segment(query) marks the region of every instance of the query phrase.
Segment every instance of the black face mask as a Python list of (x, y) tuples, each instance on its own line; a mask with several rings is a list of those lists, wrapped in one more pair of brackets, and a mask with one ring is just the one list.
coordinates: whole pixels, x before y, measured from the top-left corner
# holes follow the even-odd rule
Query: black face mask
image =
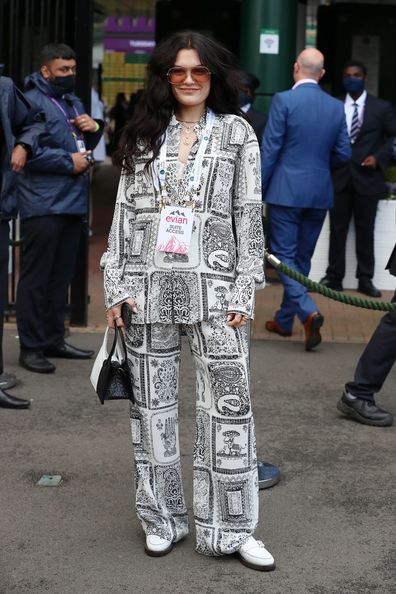
[(60, 96), (66, 93), (73, 92), (75, 88), (76, 79), (76, 75), (63, 76), (65, 77), (58, 76), (48, 80), (48, 82), (55, 96)]

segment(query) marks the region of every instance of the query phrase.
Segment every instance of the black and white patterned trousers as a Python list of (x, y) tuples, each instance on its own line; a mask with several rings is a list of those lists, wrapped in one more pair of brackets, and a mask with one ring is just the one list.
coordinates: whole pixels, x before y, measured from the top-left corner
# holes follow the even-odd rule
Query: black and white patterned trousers
[(131, 406), (131, 423), (136, 475), (136, 508), (145, 532), (178, 542), (188, 531), (188, 517), (182, 488), (178, 428), (178, 402), (179, 368), (182, 330), (187, 335), (196, 368), (196, 429), (193, 464), (194, 468), (194, 512), (198, 552), (209, 555), (221, 555), (236, 552), (256, 528), (258, 519), (258, 488), (256, 450), (249, 390), (248, 343), (246, 328), (234, 329), (226, 326), (224, 314), (211, 320), (189, 325), (152, 324), (131, 326), (126, 334), (129, 363), (133, 372), (136, 404)]

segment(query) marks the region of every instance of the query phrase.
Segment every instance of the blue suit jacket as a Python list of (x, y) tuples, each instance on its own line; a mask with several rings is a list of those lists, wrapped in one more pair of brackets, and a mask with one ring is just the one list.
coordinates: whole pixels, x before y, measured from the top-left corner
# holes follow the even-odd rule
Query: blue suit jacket
[(267, 203), (302, 208), (314, 208), (329, 209), (333, 203), (333, 189), (330, 168), (339, 165), (351, 158), (351, 150), (347, 130), (343, 103), (322, 91), (317, 84), (308, 82), (300, 85), (294, 89), (275, 94), (272, 101), (268, 122), (264, 134), (261, 148), (262, 166), (263, 198)]

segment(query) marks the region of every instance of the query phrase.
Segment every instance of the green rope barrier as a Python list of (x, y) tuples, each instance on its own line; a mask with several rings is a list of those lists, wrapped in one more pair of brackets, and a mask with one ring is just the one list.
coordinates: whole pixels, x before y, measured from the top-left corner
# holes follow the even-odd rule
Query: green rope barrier
[(396, 303), (369, 300), (341, 293), (331, 289), (309, 279), (300, 273), (294, 270), (283, 263), (277, 258), (266, 250), (265, 251), (265, 259), (275, 268), (303, 285), (309, 290), (323, 295), (333, 300), (357, 307), (381, 311), (396, 311)]

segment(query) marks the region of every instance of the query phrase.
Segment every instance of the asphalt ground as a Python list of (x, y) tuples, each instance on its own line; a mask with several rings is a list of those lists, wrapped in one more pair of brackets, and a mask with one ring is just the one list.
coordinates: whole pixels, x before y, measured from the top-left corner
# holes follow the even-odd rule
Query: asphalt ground
[[(144, 535), (134, 513), (132, 463), (127, 402), (112, 402), (101, 406), (88, 380), (92, 362), (57, 360), (55, 375), (33, 374), (17, 366), (18, 345), (13, 328), (5, 330), (6, 371), (16, 372), (21, 383), (11, 393), (33, 399), (30, 411), (0, 410), (0, 540), (0, 594), (120, 594), (125, 593), (202, 594), (394, 594), (396, 590), (396, 532), (395, 527), (396, 427), (380, 428), (361, 425), (340, 416), (335, 407), (345, 381), (351, 378), (363, 344), (322, 343), (315, 352), (305, 353), (300, 342), (263, 340), (252, 342), (252, 393), (259, 458), (280, 466), (282, 477), (278, 485), (260, 492), (260, 524), (256, 534), (276, 557), (277, 569), (270, 573), (249, 570), (234, 557), (208, 558), (195, 553), (192, 511), (192, 454), (194, 430), (194, 375), (187, 347), (183, 353), (180, 401), (180, 436), (186, 498), (191, 519), (191, 533), (165, 558), (154, 559), (144, 555)], [(394, 369), (377, 401), (396, 415), (396, 374)], [(69, 341), (78, 346), (98, 349), (102, 334), (73, 331)], [(36, 484), (42, 474), (62, 474), (60, 487), (41, 487)]]

